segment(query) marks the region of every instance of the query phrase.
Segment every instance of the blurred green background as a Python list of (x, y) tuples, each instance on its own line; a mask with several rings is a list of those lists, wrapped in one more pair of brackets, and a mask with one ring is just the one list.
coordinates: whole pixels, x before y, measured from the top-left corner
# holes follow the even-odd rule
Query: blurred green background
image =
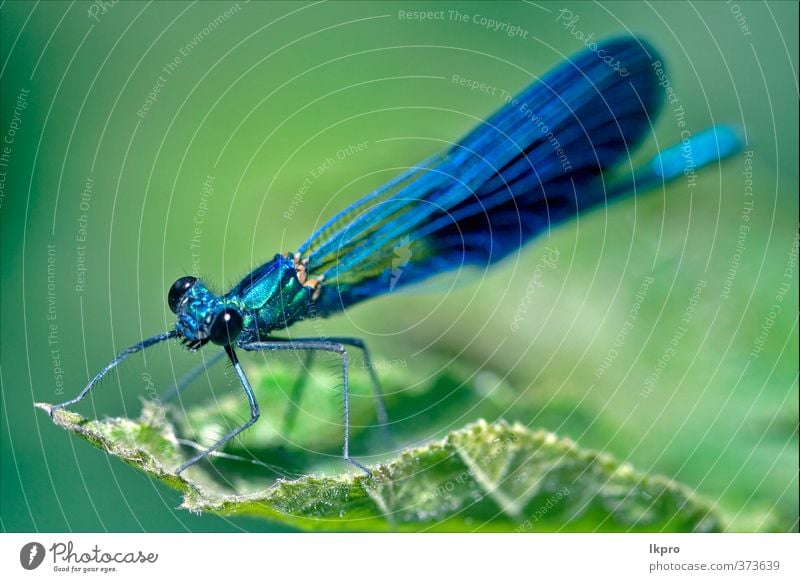
[[(628, 31), (645, 36), (661, 51), (690, 130), (716, 122), (740, 123), (752, 152), (703, 171), (692, 193), (683, 181), (560, 227), (488, 273), (462, 274), (458, 283), (372, 301), (324, 323), (326, 334), (363, 336), (391, 376), (406, 367), (421, 384), (454, 366), (468, 370), (474, 394), (504, 394), (503, 406), (464, 406), (447, 427), (429, 410), (393, 420), (415, 424), (417, 441), (491, 414), (546, 429), (692, 487), (719, 506), (736, 530), (797, 530), (798, 501), (797, 264), (797, 3), (415, 3), (411, 2), (261, 3), (35, 3), (6, 1), (2, 5), (2, 154), (2, 449), (1, 514), (3, 531), (230, 531), (271, 529), (267, 522), (192, 515), (177, 508), (180, 496), (56, 428), (32, 403), (69, 399), (121, 348), (172, 325), (165, 290), (179, 275), (200, 272), (220, 291), (275, 253), (296, 249), (322, 221), (407, 166), (433, 153), (501, 105), (500, 97), (454, 83), (454, 75), (515, 92), (582, 45), (575, 31), (599, 38)], [(137, 415), (151, 378), (161, 392), (196, 360), (172, 345), (130, 362), (79, 409), (89, 415)], [(644, 159), (681, 136), (674, 114), (665, 110), (636, 160)], [(443, 10), (439, 19), (414, 20), (409, 11)], [(554, 249), (558, 257), (552, 266), (539, 266)], [(494, 31), (487, 19), (508, 25)]]

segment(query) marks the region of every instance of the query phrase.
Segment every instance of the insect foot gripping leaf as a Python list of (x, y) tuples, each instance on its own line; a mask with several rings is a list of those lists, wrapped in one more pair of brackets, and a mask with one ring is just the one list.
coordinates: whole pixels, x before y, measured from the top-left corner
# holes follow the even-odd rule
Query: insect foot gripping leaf
[[(116, 418), (99, 421), (87, 420), (72, 412), (57, 410), (53, 416), (55, 423), (183, 493), (183, 507), (192, 511), (260, 517), (304, 530), (333, 531), (719, 531), (725, 528), (715, 509), (687, 488), (663, 477), (643, 475), (601, 453), (580, 450), (573, 442), (543, 431), (532, 431), (520, 425), (479, 422), (450, 433), (444, 440), (411, 450), (375, 469), (372, 477), (351, 473), (338, 476), (307, 476), (294, 480), (266, 481), (263, 474), (258, 475), (261, 490), (241, 495), (218, 482), (216, 470), (199, 465), (178, 476), (173, 472), (189, 455), (161, 410), (147, 405), (138, 421)], [(51, 405), (39, 404), (40, 408), (49, 412)]]

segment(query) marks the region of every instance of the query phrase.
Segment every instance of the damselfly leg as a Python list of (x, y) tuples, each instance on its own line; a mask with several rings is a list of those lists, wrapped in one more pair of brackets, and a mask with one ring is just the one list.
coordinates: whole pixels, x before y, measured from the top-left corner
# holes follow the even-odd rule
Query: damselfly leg
[(314, 339), (302, 341), (298, 340), (256, 342), (240, 345), (242, 349), (249, 351), (307, 350), (323, 351), (337, 354), (341, 358), (342, 366), (344, 413), (344, 433), (343, 458), (350, 463), (364, 471), (367, 475), (372, 476), (371, 471), (363, 464), (350, 456), (349, 448), (350, 426), (349, 379), (349, 362), (345, 345), (341, 342)]
[(75, 398), (53, 406), (50, 409), (49, 413), (52, 418), (56, 410), (75, 404), (82, 400), (100, 380), (123, 360), (134, 353), (171, 338), (179, 336), (176, 331), (171, 331), (148, 338), (124, 350), (113, 360), (102, 369), (82, 390)]
[[(381, 385), (372, 362), (367, 346), (361, 339), (349, 337), (329, 337), (324, 340), (317, 338), (272, 338), (277, 341), (297, 342), (336, 343), (353, 347), (361, 351), (363, 355), (364, 366), (368, 371), (373, 392), (378, 425), (387, 443), (391, 443), (388, 425), (389, 423), (385, 400)], [(303, 372), (293, 388), (291, 398), (294, 405), (289, 408), (283, 427), (288, 431), (293, 424), (307, 379), (310, 365), (312, 352), (308, 352), (303, 362)]]
[(226, 443), (257, 421), (260, 416), (260, 410), (254, 394), (250, 385), (242, 369), (235, 352), (231, 346), (225, 346), (224, 349), (230, 360), (240, 380), (249, 404), (251, 416), (249, 420), (221, 438), (211, 446), (188, 460), (176, 470), (176, 474), (180, 474), (185, 469), (203, 459), (213, 452), (220, 448)]
[(374, 367), (373, 367), (369, 351), (362, 339), (356, 338), (334, 337), (327, 340), (354, 347), (362, 352), (364, 360), (364, 365), (368, 371), (375, 399), (376, 414), (378, 423), (388, 440), (388, 427), (389, 421), (382, 388)]

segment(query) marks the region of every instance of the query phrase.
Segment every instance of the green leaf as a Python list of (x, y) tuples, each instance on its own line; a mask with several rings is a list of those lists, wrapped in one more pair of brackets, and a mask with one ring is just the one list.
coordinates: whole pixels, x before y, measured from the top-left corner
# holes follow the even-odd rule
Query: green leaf
[[(66, 410), (54, 411), (54, 422), (184, 494), (183, 507), (194, 512), (258, 516), (306, 530), (389, 531), (718, 531), (725, 528), (714, 509), (688, 489), (662, 477), (644, 475), (599, 453), (581, 450), (572, 442), (544, 431), (531, 431), (519, 424), (478, 422), (449, 433), (444, 439), (408, 450), (386, 463), (373, 467), (372, 478), (360, 473), (343, 473), (336, 476), (315, 475), (266, 483), (263, 473), (240, 472), (237, 477), (220, 478), (217, 463), (199, 463), (178, 476), (173, 471), (195, 451), (178, 437), (163, 408), (147, 403), (138, 421), (121, 418), (89, 420)], [(51, 404), (36, 405), (50, 413)], [(238, 466), (261, 467), (239, 461)]]

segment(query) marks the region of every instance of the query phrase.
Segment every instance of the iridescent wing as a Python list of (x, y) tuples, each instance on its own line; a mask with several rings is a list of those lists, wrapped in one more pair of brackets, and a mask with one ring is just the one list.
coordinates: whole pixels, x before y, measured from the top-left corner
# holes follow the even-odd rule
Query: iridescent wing
[(586, 50), (563, 62), (519, 94), (445, 153), (419, 164), (334, 217), (298, 249), (311, 275), (324, 275), (324, 283), (316, 306), (321, 314), (332, 313), (367, 298), (387, 293), (438, 273), (468, 265), (484, 266), (501, 259), (550, 227), (606, 200), (602, 172), (620, 163), (643, 138), (663, 99), (652, 63), (659, 58), (651, 47), (637, 38), (625, 37), (599, 44), (596, 51)]

